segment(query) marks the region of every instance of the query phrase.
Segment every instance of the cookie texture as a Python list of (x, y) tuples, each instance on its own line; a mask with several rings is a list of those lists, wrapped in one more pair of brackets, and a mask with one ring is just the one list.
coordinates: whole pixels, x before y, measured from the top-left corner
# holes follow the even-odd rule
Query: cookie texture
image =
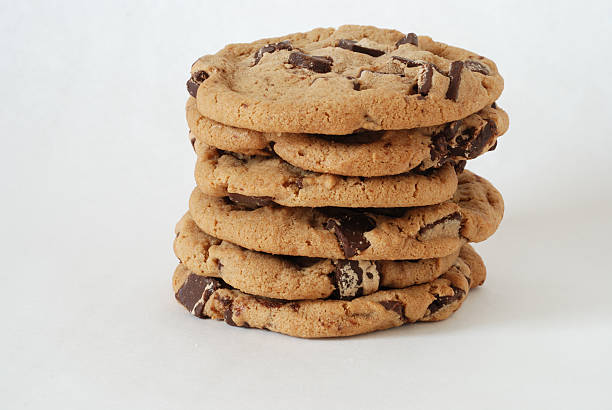
[(382, 290), (347, 301), (343, 300), (309, 300), (291, 301), (266, 298), (250, 295), (234, 289), (222, 280), (193, 274), (181, 263), (177, 268), (173, 277), (173, 284), (176, 299), (191, 313), (197, 317), (221, 320), (232, 326), (265, 329), (297, 337), (314, 338), (348, 336), (376, 331), (419, 321), (439, 321), (447, 318), (460, 307), (469, 292), (472, 273), (478, 266), (472, 267), (459, 258), (447, 272), (430, 282), (401, 289)]
[[(470, 264), (483, 263), (470, 245), (464, 245), (461, 250), (444, 257), (417, 260), (379, 261), (356, 261), (274, 255), (248, 250), (226, 241), (220, 240), (202, 232), (187, 213), (177, 224), (174, 250), (181, 263), (192, 273), (221, 279), (230, 286), (245, 293), (271, 298), (292, 300), (329, 298), (348, 300), (387, 288), (403, 288), (432, 281), (444, 273), (460, 258), (465, 261), (470, 259)], [(477, 278), (480, 285), (485, 278)], [(484, 267), (480, 267), (478, 272), (485, 272)]]
[(265, 197), (278, 204), (291, 207), (318, 207), (331, 206), (354, 207), (395, 207), (420, 206), (440, 203), (451, 198), (457, 187), (457, 178), (453, 163), (446, 164), (440, 168), (423, 173), (413, 172), (399, 175), (367, 178), (341, 176), (329, 174), (315, 173), (297, 168), (277, 157), (253, 156), (245, 156), (224, 151), (196, 142), (196, 151), (198, 155), (195, 171), (195, 179), (202, 193), (213, 196), (224, 196), (235, 194), (246, 196)]
[(508, 127), (508, 115), (498, 107), (487, 107), (465, 118), (442, 125), (405, 130), (394, 130), (361, 132), (342, 136), (296, 133), (262, 132), (228, 126), (202, 116), (197, 109), (195, 99), (191, 97), (186, 106), (188, 124), (191, 131), (190, 139), (222, 150), (252, 156), (277, 156), (295, 167), (310, 171), (340, 175), (369, 177), (401, 174), (415, 169), (422, 170), (440, 167), (446, 163), (472, 159), (494, 148), (498, 137), (504, 134)]
[(197, 99), (198, 110), (206, 117), (227, 125), (261, 131), (336, 134), (350, 134), (357, 130), (408, 129), (441, 124), (466, 117), (493, 103), (503, 90), (503, 81), (493, 61), (469, 51), (437, 42), (426, 36), (406, 35), (398, 31), (365, 26), (343, 26), (336, 29), (319, 28), (306, 33), (300, 33), (243, 44), (231, 44), (215, 54), (202, 57), (193, 64), (187, 86), (189, 93)]
[(196, 188), (190, 199), (190, 215), (201, 229), (208, 234), (249, 249), (275, 254), (316, 257), (335, 259), (374, 260), (421, 259), (446, 256), (458, 250), (465, 241), (476, 242), (484, 240), (496, 230), (503, 216), (503, 200), (500, 193), (486, 180), (468, 171), (460, 173), (458, 187), (452, 199), (443, 203), (424, 207), (400, 208), (328, 208), (278, 207), (268, 198), (235, 195), (223, 198), (207, 196)]

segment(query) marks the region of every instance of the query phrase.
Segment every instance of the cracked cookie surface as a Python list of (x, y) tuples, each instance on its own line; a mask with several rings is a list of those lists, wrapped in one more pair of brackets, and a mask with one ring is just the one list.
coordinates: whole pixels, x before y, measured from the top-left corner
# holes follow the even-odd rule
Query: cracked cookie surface
[(458, 187), (451, 200), (435, 205), (407, 208), (347, 208), (327, 207), (323, 208), (283, 207), (275, 205), (269, 198), (235, 195), (221, 198), (208, 196), (196, 188), (190, 199), (190, 214), (202, 231), (217, 238), (229, 241), (245, 248), (275, 254), (316, 257), (335, 259), (375, 260), (418, 259), (446, 256), (458, 250), (465, 241), (476, 242), (484, 240), (494, 233), (502, 219), (504, 206), (501, 194), (486, 180), (468, 171), (463, 171), (459, 176)]
[(336, 29), (316, 29), (309, 32), (227, 46), (216, 54), (202, 57), (193, 64), (187, 86), (189, 93), (197, 99), (198, 110), (205, 116), (223, 124), (260, 131), (336, 134), (350, 134), (357, 130), (408, 129), (441, 124), (466, 117), (493, 103), (503, 90), (503, 80), (492, 61), (469, 51), (434, 41), (430, 38), (367, 26), (343, 26)]
[(498, 107), (487, 107), (463, 119), (442, 125), (405, 130), (371, 131), (339, 136), (314, 134), (262, 132), (228, 126), (203, 117), (197, 109), (195, 98), (190, 98), (186, 104), (187, 120), (191, 133), (192, 143), (198, 142), (224, 150), (246, 155), (271, 156), (276, 155), (293, 166), (310, 171), (340, 175), (369, 177), (401, 174), (414, 169), (423, 170), (441, 167), (444, 163), (473, 159), (495, 148), (498, 137), (504, 134), (508, 127), (508, 115)]
[[(174, 251), (180, 262), (191, 272), (198, 275), (219, 278), (232, 287), (248, 294), (271, 298), (291, 300), (328, 298), (348, 300), (387, 288), (403, 288), (432, 281), (447, 271), (458, 258), (482, 264), (480, 258), (470, 245), (464, 245), (461, 250), (444, 257), (418, 260), (378, 261), (355, 261), (275, 255), (248, 250), (226, 241), (220, 240), (202, 232), (187, 213), (181, 218), (176, 227), (176, 238), (174, 242)], [(484, 281), (484, 277), (475, 277), (478, 286)]]

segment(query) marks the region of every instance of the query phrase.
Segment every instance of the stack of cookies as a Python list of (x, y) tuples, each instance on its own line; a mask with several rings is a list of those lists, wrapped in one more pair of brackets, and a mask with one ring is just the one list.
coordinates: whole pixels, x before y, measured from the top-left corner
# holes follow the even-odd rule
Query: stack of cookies
[(320, 29), (247, 44), (231, 44), (214, 55), (204, 56), (193, 64), (187, 88), (190, 95), (186, 107), (191, 142), (197, 155), (195, 178), (197, 185), (189, 201), (189, 210), (177, 224), (174, 250), (180, 261), (172, 280), (178, 302), (196, 317), (222, 320), (233, 326), (258, 328), (306, 338), (348, 336), (423, 321), (437, 321), (447, 318), (462, 305), (471, 288), (483, 284), (486, 273), (483, 262), (468, 242), (482, 242), (494, 233), (503, 218), (503, 197), (488, 181), (464, 168), (467, 161), (496, 148), (497, 138), (508, 129), (508, 116), (495, 103), (503, 88), (503, 80), (492, 61), (469, 51), (434, 41), (428, 37), (363, 26), (344, 26), (337, 29)]

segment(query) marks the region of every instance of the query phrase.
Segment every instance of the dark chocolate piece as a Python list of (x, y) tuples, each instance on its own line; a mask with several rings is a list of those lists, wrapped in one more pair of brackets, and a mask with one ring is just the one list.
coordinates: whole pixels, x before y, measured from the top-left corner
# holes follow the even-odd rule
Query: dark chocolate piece
[(468, 70), (486, 75), (490, 75), (490, 71), (488, 67), (485, 65), (477, 61), (471, 60), (466, 60), (465, 62), (464, 60), (464, 65)]
[[(360, 266), (359, 261), (343, 260), (338, 260), (335, 264), (335, 268), (330, 278), (335, 287), (335, 289), (330, 298), (349, 300), (363, 295), (363, 271)], [(348, 290), (350, 293), (350, 290), (357, 288), (354, 295), (344, 296)]]
[(437, 296), (435, 300), (428, 306), (429, 314), (432, 315), (438, 311), (442, 308), (457, 301), (461, 299), (465, 293), (462, 289), (456, 288), (453, 287), (454, 294), (450, 296)]
[(433, 72), (434, 69), (432, 64), (427, 63), (423, 65), (423, 66), (419, 71), (417, 79), (418, 89), (418, 93), (422, 96), (427, 96), (432, 86)]
[(224, 309), (223, 314), (224, 320), (228, 325), (235, 326), (239, 326), (234, 322), (233, 317), (233, 300), (230, 298), (222, 298), (217, 300), (223, 305)]
[(352, 40), (342, 39), (337, 42), (337, 47), (349, 50), (355, 52), (364, 54), (369, 55), (374, 57), (378, 57), (385, 54), (385, 52), (381, 50), (375, 49), (370, 48), (358, 45), (356, 40)]
[(327, 207), (325, 212), (329, 215), (330, 212), (337, 214), (328, 220), (324, 225), (325, 228), (333, 231), (346, 258), (350, 258), (356, 255), (361, 251), (365, 250), (372, 244), (365, 238), (364, 233), (373, 229), (376, 227), (376, 222), (370, 217), (363, 213), (352, 211), (347, 211), (342, 208), (336, 208), (334, 211)]
[(382, 305), (386, 310), (393, 311), (398, 314), (398, 316), (403, 320), (401, 321), (405, 321), (407, 320), (404, 314), (404, 305), (401, 301), (397, 300), (391, 300), (387, 301), (383, 301), (377, 302)]
[(225, 287), (222, 281), (208, 277), (198, 275), (194, 274), (190, 274), (179, 290), (176, 292), (175, 297), (180, 304), (181, 304), (194, 315), (198, 317), (204, 317), (203, 310), (207, 301), (214, 292), (220, 288)]
[(450, 79), (450, 81), (445, 98), (450, 100), (457, 101), (458, 100), (459, 88), (461, 80), (461, 74), (464, 64), (462, 61), (452, 61), (448, 75)]
[(265, 53), (272, 53), (279, 50), (289, 50), (289, 51), (293, 50), (291, 43), (287, 40), (273, 44), (269, 44), (261, 48), (255, 53), (254, 58), (254, 64), (252, 65), (257, 65)]
[(228, 199), (235, 204), (248, 209), (253, 209), (274, 204), (272, 197), (264, 196), (248, 196), (235, 193), (228, 193)]
[(190, 78), (186, 84), (188, 92), (193, 98), (197, 97), (197, 91), (201, 83), (210, 76), (204, 71), (199, 71), (192, 74)]
[(333, 62), (333, 58), (326, 56), (312, 56), (305, 54), (301, 52), (292, 52), (289, 57), (288, 63), (294, 66), (303, 68), (319, 73), (325, 73), (330, 72)]
[(396, 42), (396, 47), (398, 47), (403, 44), (411, 44), (417, 46), (418, 46), (418, 36), (414, 33), (409, 33)]

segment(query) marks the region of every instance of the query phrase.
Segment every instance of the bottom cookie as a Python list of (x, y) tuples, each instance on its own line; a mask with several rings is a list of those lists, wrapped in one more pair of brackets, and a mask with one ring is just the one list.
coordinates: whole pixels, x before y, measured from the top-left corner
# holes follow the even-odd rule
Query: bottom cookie
[(307, 338), (318, 338), (348, 336), (372, 332), (419, 321), (439, 321), (447, 318), (461, 306), (471, 288), (484, 282), (485, 269), (479, 257), (474, 253), (472, 258), (460, 259), (445, 273), (431, 282), (400, 289), (383, 290), (348, 301), (340, 300), (310, 300), (292, 301), (273, 299), (249, 295), (234, 289), (219, 279), (192, 274), (182, 263), (176, 269), (173, 278), (173, 283), (176, 299), (196, 317), (223, 320), (229, 325), (265, 329), (293, 336)]

